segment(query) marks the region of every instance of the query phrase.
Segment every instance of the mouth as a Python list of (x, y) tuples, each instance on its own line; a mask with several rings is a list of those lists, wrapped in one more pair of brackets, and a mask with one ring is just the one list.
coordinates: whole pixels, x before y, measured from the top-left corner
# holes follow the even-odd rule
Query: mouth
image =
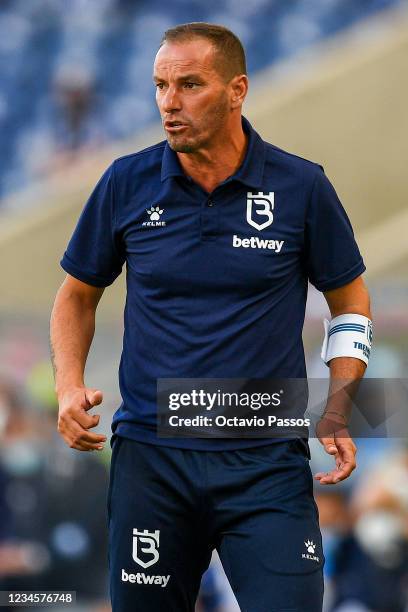
[(184, 130), (188, 127), (187, 125), (177, 120), (171, 121), (168, 120), (164, 122), (164, 127), (166, 131), (172, 133), (176, 133), (180, 132)]

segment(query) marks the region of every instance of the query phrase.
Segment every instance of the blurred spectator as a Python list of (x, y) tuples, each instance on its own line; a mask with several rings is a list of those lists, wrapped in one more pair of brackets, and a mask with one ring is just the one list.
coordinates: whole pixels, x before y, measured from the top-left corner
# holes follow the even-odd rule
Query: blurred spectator
[(385, 510), (392, 510), (399, 514), (405, 525), (405, 530), (408, 537), (408, 441), (403, 439), (403, 443), (386, 456), (381, 457), (381, 462), (377, 460), (371, 463), (371, 468), (356, 493), (353, 500), (355, 511), (361, 514), (368, 511), (380, 509)]
[(406, 447), (392, 454), (377, 467), (371, 468), (361, 479), (352, 499), (351, 509), (353, 520), (352, 531), (339, 544), (332, 560), (331, 573), (334, 585), (334, 604), (332, 609), (337, 612), (349, 610), (366, 610), (370, 612), (403, 612), (407, 610), (408, 591), (408, 448)]
[[(50, 132), (55, 131), (60, 153), (56, 162), (68, 161), (85, 146), (97, 146), (104, 135), (100, 133), (101, 126), (110, 125), (108, 138), (122, 137), (141, 131), (157, 116), (151, 113), (153, 102), (150, 75), (145, 79), (143, 70), (133, 71), (132, 66), (152, 64), (144, 61), (153, 41), (158, 44), (161, 32), (176, 23), (206, 20), (226, 24), (244, 39), (248, 48), (248, 63), (251, 75), (271, 64), (362, 20), (380, 10), (401, 4), (404, 0), (366, 0), (362, 2), (348, 2), (339, 0), (284, 2), (261, 0), (240, 1), (228, 0), (222, 3), (206, 3), (202, 0), (152, 3), (146, 0), (100, 0), (96, 1), (72, 0), (68, 3), (61, 0), (1, 0), (0, 5), (0, 122), (2, 133), (0, 152), (0, 193), (4, 195), (20, 189), (43, 175), (48, 157), (54, 155)], [(53, 122), (53, 89), (55, 94), (56, 116)], [(102, 113), (99, 100), (106, 100)]]
[(107, 596), (107, 548), (106, 505), (107, 475), (104, 465), (92, 454), (75, 453), (61, 443), (56, 431), (56, 415), (52, 412), (38, 412), (19, 402), (13, 386), (3, 384), (0, 388), (2, 413), (6, 412), (7, 418), (1, 435), (0, 468), (5, 475), (2, 479), (3, 488), (0, 493), (0, 505), (10, 518), (9, 527), (0, 542), (0, 581), (2, 590), (75, 590), (80, 601), (105, 601)]
[(98, 115), (98, 101), (95, 86), (92, 75), (80, 67), (66, 66), (60, 72), (55, 80), (54, 89), (56, 108), (54, 125), (57, 150), (64, 153), (68, 156), (76, 153), (85, 147), (96, 147), (104, 140), (102, 131), (103, 121)]

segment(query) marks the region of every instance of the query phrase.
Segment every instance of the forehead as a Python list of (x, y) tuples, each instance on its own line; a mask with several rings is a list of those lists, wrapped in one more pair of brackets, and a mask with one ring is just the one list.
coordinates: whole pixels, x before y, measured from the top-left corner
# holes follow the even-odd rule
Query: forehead
[(164, 71), (179, 72), (189, 71), (200, 72), (215, 72), (214, 63), (214, 48), (210, 41), (200, 38), (196, 38), (191, 40), (182, 42), (166, 42), (159, 50), (156, 56), (154, 64), (154, 74), (157, 75)]

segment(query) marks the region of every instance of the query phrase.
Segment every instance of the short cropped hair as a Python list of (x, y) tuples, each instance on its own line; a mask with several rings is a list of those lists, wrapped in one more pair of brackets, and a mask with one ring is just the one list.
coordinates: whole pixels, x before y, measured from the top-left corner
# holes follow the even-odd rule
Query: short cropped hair
[(247, 73), (245, 53), (242, 43), (236, 35), (224, 26), (203, 22), (190, 22), (192, 23), (181, 24), (169, 29), (164, 34), (160, 46), (162, 46), (167, 42), (176, 42), (190, 41), (196, 38), (202, 38), (211, 42), (215, 50), (216, 58), (216, 68), (226, 81), (230, 81), (235, 76)]

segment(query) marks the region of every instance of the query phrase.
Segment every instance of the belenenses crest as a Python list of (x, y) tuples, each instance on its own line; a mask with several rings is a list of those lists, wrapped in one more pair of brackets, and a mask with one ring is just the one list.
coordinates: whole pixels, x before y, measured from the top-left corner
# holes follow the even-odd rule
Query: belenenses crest
[(156, 563), (159, 559), (159, 542), (160, 530), (151, 531), (133, 529), (133, 536), (132, 557), (136, 563), (145, 569)]
[(273, 220), (274, 198), (274, 192), (265, 193), (263, 192), (255, 193), (247, 192), (247, 208), (246, 219), (249, 224), (259, 230), (261, 230), (272, 224)]
[(370, 348), (372, 344), (373, 334), (372, 321), (368, 321), (367, 328), (366, 333), (367, 331), (367, 338), (370, 346)]

